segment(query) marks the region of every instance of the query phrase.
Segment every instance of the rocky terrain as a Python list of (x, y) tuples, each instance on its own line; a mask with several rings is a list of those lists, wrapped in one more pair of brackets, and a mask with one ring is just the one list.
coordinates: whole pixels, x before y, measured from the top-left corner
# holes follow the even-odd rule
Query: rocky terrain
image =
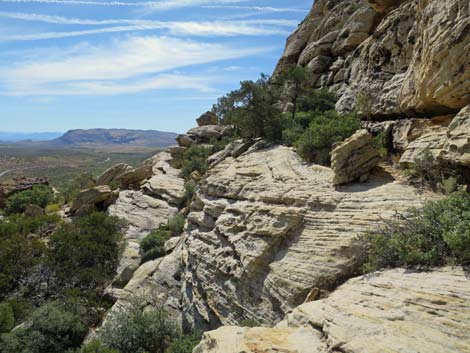
[[(206, 332), (193, 353), (291, 353), (340, 352), (349, 353), (404, 352), (449, 353), (470, 352), (470, 282), (468, 268), (450, 265), (425, 270), (397, 268), (361, 275), (359, 254), (352, 240), (385, 222), (445, 196), (438, 189), (411, 183), (404, 170), (416, 166), (419, 156), (427, 150), (442, 171), (463, 185), (470, 182), (470, 7), (468, 0), (317, 0), (305, 20), (289, 38), (274, 75), (280, 75), (292, 64), (308, 67), (313, 74), (311, 86), (335, 91), (339, 98), (335, 109), (341, 112), (354, 111), (363, 117), (362, 127), (348, 138), (332, 146), (330, 167), (304, 162), (292, 147), (273, 144), (264, 139), (234, 139), (234, 127), (221, 125), (215, 113), (204, 113), (197, 121), (198, 127), (176, 137), (177, 145), (157, 154), (136, 168), (121, 162), (108, 169), (97, 179), (95, 187), (80, 192), (68, 210), (71, 217), (93, 210), (104, 210), (127, 221), (124, 249), (115, 277), (106, 292), (114, 304), (104, 317), (104, 326), (138, 299), (147, 307), (163, 307), (184, 330), (197, 329)], [(168, 222), (176, 214), (185, 215), (183, 234), (165, 241), (163, 257), (143, 263), (141, 243), (148, 234)], [(183, 174), (175, 162), (193, 148), (200, 154), (228, 138), (231, 142), (207, 159), (207, 171)], [(28, 188), (45, 180), (18, 180), (15, 185), (0, 185), (0, 197)], [(382, 135), (388, 154), (380, 153), (373, 139)], [(288, 112), (292, 107), (289, 97), (291, 87), (285, 86), (283, 105)], [(106, 137), (124, 144), (135, 138), (118, 134)], [(88, 342), (101, 331), (98, 326), (89, 336)], [(70, 133), (65, 141), (76, 139), (77, 133)], [(80, 142), (94, 143), (95, 137), (88, 137)]]
[[(470, 6), (467, 0), (419, 0), (403, 1), (317, 0), (305, 20), (290, 37), (274, 75), (280, 74), (290, 63), (305, 66), (314, 72), (312, 87), (332, 89), (339, 94), (338, 111), (356, 111), (371, 118), (358, 133), (332, 150), (332, 168), (304, 163), (291, 148), (271, 145), (263, 141), (235, 141), (209, 159), (210, 169), (201, 181), (187, 214), (184, 235), (168, 242), (166, 257), (139, 265), (139, 240), (174, 213), (184, 192), (184, 182), (170, 163), (177, 148), (158, 154), (149, 163), (152, 172), (121, 193), (109, 212), (129, 220), (128, 243), (114, 288), (108, 289), (118, 300), (108, 315), (124, 308), (131, 297), (143, 297), (149, 305), (163, 305), (183, 326), (209, 330), (195, 352), (470, 352), (470, 281), (461, 267), (447, 267), (424, 273), (399, 269), (357, 277), (356, 257), (351, 242), (354, 237), (377, 226), (378, 222), (442, 196), (430, 190), (411, 186), (397, 168), (412, 165), (420, 152), (428, 149), (439, 162), (453, 170), (465, 181), (470, 176), (470, 57)], [(195, 144), (204, 145), (230, 134), (226, 127), (218, 126), (216, 117), (208, 113), (197, 120), (200, 126), (177, 138), (181, 151)], [(385, 134), (388, 149), (396, 156), (395, 164), (383, 160), (372, 145), (370, 134)], [(257, 328), (235, 327), (248, 320), (259, 324)]]

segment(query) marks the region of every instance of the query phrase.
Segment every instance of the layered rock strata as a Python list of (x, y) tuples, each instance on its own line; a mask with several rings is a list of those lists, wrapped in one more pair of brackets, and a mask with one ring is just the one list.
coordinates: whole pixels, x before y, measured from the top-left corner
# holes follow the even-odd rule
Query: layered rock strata
[(310, 353), (340, 352), (357, 353), (396, 352), (461, 353), (470, 351), (470, 336), (468, 332), (470, 325), (470, 281), (462, 269), (448, 267), (428, 272), (416, 272), (399, 269), (376, 273), (350, 280), (325, 299), (303, 304), (287, 315), (285, 319), (274, 328), (250, 328), (224, 327), (205, 334), (202, 343), (193, 351), (197, 353), (250, 353), (265, 352)]
[(213, 167), (201, 185), (189, 215), (184, 260), (183, 307), (186, 323), (200, 327), (214, 327), (237, 324), (248, 318), (269, 325), (276, 323), (288, 312), (309, 298), (323, 297), (343, 281), (355, 274), (354, 257), (350, 245), (351, 239), (362, 232), (374, 228), (380, 219), (385, 219), (414, 206), (419, 207), (427, 199), (435, 197), (429, 193), (421, 193), (412, 187), (398, 182), (385, 172), (373, 176), (367, 183), (336, 187), (333, 182), (334, 174), (330, 168), (304, 164), (294, 151), (286, 147), (274, 147), (258, 151), (249, 150), (236, 159), (230, 157)]

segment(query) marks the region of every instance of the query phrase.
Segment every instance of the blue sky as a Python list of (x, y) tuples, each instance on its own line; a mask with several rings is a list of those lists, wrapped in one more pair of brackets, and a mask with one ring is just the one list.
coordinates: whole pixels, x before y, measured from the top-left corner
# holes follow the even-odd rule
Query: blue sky
[(219, 96), (237, 87), (240, 80), (257, 78), (260, 72), (271, 73), (284, 48), (286, 38), (304, 18), (312, 4), (312, 0), (161, 0), (156, 1), (102, 0), (0, 0), (0, 131), (64, 131), (74, 128), (115, 127), (183, 132), (194, 125), (195, 118), (210, 108)]

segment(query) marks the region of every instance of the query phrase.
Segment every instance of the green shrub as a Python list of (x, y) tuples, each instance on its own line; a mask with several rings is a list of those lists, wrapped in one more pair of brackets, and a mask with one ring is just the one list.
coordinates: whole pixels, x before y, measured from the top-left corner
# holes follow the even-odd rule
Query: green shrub
[(183, 231), (185, 223), (185, 218), (183, 214), (179, 213), (176, 214), (169, 218), (168, 223), (168, 228), (170, 231), (173, 237), (175, 237), (181, 235)]
[(337, 101), (337, 97), (336, 94), (326, 89), (321, 89), (317, 90), (314, 90), (301, 97), (299, 100), (298, 109), (302, 112), (308, 112), (315, 111), (324, 112), (332, 110), (335, 110), (335, 106)]
[(241, 327), (258, 327), (260, 326), (259, 322), (253, 319), (244, 319), (240, 324)]
[(66, 311), (57, 304), (51, 303), (42, 306), (32, 314), (29, 324), (6, 334), (2, 335), (2, 353), (63, 353), (70, 349), (79, 347), (87, 331), (86, 327), (81, 321), (79, 316), (73, 313)]
[(427, 182), (434, 186), (441, 182), (443, 178), (439, 164), (434, 157), (432, 153), (429, 149), (423, 149), (415, 158), (411, 167), (408, 171), (408, 175), (413, 178), (416, 178), (423, 182)]
[(95, 181), (92, 175), (88, 173), (81, 173), (74, 178), (68, 181), (60, 190), (60, 195), (64, 203), (69, 203), (75, 199), (79, 192), (83, 190), (88, 189), (95, 186)]
[(14, 326), (18, 325), (25, 321), (30, 314), (34, 311), (34, 308), (30, 301), (24, 298), (8, 298), (4, 303), (9, 305), (13, 312), (14, 320), (15, 318)]
[(111, 181), (108, 185), (111, 189), (112, 190), (116, 190), (120, 188), (121, 188), (122, 185), (121, 184), (118, 180), (115, 180)]
[(196, 192), (197, 185), (194, 181), (190, 180), (185, 182), (185, 191), (183, 197), (180, 202), (179, 207), (181, 209), (187, 208), (191, 203), (193, 199)]
[(0, 221), (0, 300), (17, 287), (21, 279), (31, 271), (41, 260), (46, 248), (45, 244), (40, 238), (28, 236), (31, 234), (36, 234), (41, 235), (53, 231), (56, 226), (60, 221), (60, 217), (56, 215), (46, 215), (35, 217), (27, 217), (18, 214), (14, 214)]
[(9, 332), (14, 328), (15, 324), (15, 320), (14, 313), (13, 309), (9, 303), (5, 302), (1, 303), (0, 304), (0, 334), (3, 333)]
[(422, 209), (412, 209), (408, 215), (399, 215), (393, 220), (385, 223), (375, 232), (368, 233), (356, 239), (354, 245), (359, 260), (364, 263), (365, 272), (391, 267), (432, 267), (447, 264), (458, 264), (465, 265), (470, 264), (470, 194), (463, 191), (459, 191), (442, 200), (427, 203)]
[(388, 154), (388, 150), (387, 145), (386, 136), (384, 132), (380, 132), (378, 135), (373, 137), (373, 142), (375, 146), (379, 152), (381, 156), (385, 156)]
[(330, 165), (330, 152), (334, 143), (342, 141), (355, 133), (360, 127), (360, 121), (355, 115), (340, 115), (333, 111), (328, 111), (323, 113), (311, 112), (311, 121), (309, 126), (295, 144), (297, 151), (301, 157), (308, 161), (323, 165)]
[(142, 254), (142, 263), (150, 261), (161, 257), (165, 255), (164, 246), (165, 242), (172, 237), (172, 233), (167, 226), (161, 226), (160, 228), (154, 231), (149, 234), (141, 241), (140, 246)]
[(212, 149), (206, 146), (197, 145), (193, 145), (188, 148), (181, 154), (173, 159), (172, 165), (174, 168), (181, 169), (181, 175), (184, 179), (189, 180), (191, 175), (196, 170), (200, 175), (204, 175), (208, 168), (207, 161), (208, 157), (213, 153)]
[(117, 350), (113, 349), (111, 349), (103, 345), (101, 341), (97, 340), (94, 340), (81, 348), (78, 353), (121, 353)]
[(359, 93), (356, 98), (355, 107), (355, 111), (362, 117), (368, 118), (368, 119), (372, 116), (373, 108), (373, 97), (371, 93), (365, 90)]
[(100, 331), (99, 336), (100, 340), (108, 347), (115, 349), (122, 353), (142, 353), (146, 352), (159, 353), (164, 353), (170, 344), (180, 336), (179, 332), (176, 326), (170, 319), (168, 315), (163, 309), (157, 308), (144, 308), (142, 303), (131, 303), (131, 304), (109, 319), (103, 326)]
[(68, 287), (72, 285), (82, 288), (95, 288), (105, 285), (113, 276), (118, 265), (121, 249), (121, 245), (125, 224), (116, 217), (112, 217), (104, 213), (95, 212), (76, 219), (71, 223), (65, 223), (51, 236), (47, 254), (48, 262), (56, 271), (56, 275), (61, 282)]
[(45, 211), (48, 214), (56, 213), (60, 211), (60, 205), (58, 204), (50, 204), (46, 206)]
[(5, 204), (5, 208), (4, 213), (7, 215), (18, 213), (23, 213), (28, 205), (32, 204), (44, 208), (53, 201), (54, 197), (53, 191), (50, 187), (43, 185), (37, 185), (30, 189), (17, 193), (13, 195), (8, 198)]
[(168, 347), (165, 353), (192, 353), (194, 348), (200, 343), (202, 336), (201, 332), (195, 331), (187, 335), (183, 335), (173, 341)]

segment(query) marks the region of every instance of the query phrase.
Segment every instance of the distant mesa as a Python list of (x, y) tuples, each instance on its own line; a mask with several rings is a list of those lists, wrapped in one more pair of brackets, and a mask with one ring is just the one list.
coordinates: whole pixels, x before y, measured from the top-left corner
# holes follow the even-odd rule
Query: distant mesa
[(51, 141), (51, 144), (62, 146), (79, 146), (83, 147), (90, 146), (126, 145), (131, 146), (154, 147), (158, 148), (163, 147), (167, 147), (175, 144), (175, 139), (177, 135), (175, 133), (152, 130), (139, 130), (117, 129), (91, 129), (89, 130), (71, 130), (67, 132), (62, 136)]

